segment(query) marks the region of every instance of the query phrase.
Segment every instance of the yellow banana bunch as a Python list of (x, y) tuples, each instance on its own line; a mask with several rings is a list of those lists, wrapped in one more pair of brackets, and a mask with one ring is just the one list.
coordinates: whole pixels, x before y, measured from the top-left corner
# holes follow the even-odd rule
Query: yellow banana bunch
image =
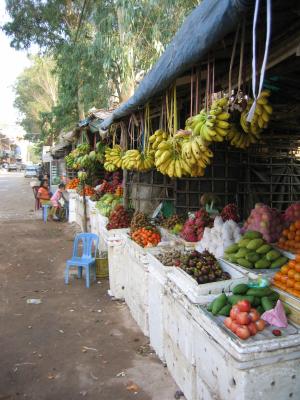
[(168, 134), (164, 131), (161, 129), (154, 131), (154, 134), (149, 137), (149, 141), (150, 143), (151, 149), (155, 150), (159, 147), (158, 146), (162, 141), (167, 139), (168, 138)]
[(127, 150), (122, 159), (122, 167), (123, 169), (140, 171), (143, 172), (149, 170), (154, 167), (154, 155), (152, 151), (141, 152), (136, 149), (132, 149), (134, 150)]
[(189, 140), (183, 141), (182, 146), (182, 157), (186, 163), (187, 163), (191, 170), (197, 165), (204, 169), (210, 163), (210, 159), (213, 155), (212, 151), (207, 147), (200, 136), (196, 136), (192, 135)]
[(122, 148), (118, 145), (116, 145), (111, 148), (106, 147), (105, 154), (105, 159), (104, 166), (105, 170), (110, 171), (108, 172), (113, 172), (118, 169), (122, 167)]
[(190, 168), (181, 157), (182, 150), (181, 145), (182, 140), (179, 136), (162, 141), (159, 145), (155, 153), (155, 165), (158, 171), (165, 175), (167, 175), (171, 178), (181, 178), (182, 176), (190, 173)]
[(240, 123), (243, 129), (246, 133), (250, 133), (256, 136), (260, 134), (263, 129), (267, 128), (273, 110), (270, 104), (268, 99), (271, 94), (270, 90), (263, 90), (257, 100), (254, 115), (250, 123), (246, 120), (250, 109), (253, 103), (253, 99), (249, 99), (246, 109), (242, 112), (241, 116)]

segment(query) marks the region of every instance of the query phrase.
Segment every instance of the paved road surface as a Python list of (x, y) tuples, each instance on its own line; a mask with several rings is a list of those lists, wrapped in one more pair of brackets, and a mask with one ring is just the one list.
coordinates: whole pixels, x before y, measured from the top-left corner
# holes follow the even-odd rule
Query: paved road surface
[[(172, 400), (177, 389), (167, 370), (152, 353), (148, 345), (148, 340), (143, 336), (131, 317), (125, 304), (111, 301), (107, 294), (108, 285), (106, 280), (92, 286), (89, 290), (85, 288), (84, 281), (73, 277), (68, 287), (63, 284), (64, 261), (70, 256), (75, 229), (68, 224), (49, 222), (45, 225), (33, 211), (34, 204), (33, 196), (27, 180), (17, 173), (1, 173), (0, 178), (0, 349), (0, 400), (85, 400)], [(138, 385), (137, 394), (127, 390), (127, 386), (131, 381)], [(38, 305), (27, 304), (27, 299), (39, 298), (43, 302)]]

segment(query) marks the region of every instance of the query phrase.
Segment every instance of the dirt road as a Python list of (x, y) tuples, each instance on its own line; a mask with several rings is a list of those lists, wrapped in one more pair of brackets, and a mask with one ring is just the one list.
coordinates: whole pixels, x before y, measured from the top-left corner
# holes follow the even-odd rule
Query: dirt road
[[(69, 285), (65, 286), (63, 280), (65, 261), (71, 253), (74, 230), (70, 225), (51, 222), (43, 224), (39, 216), (33, 212), (34, 203), (29, 181), (20, 174), (0, 172), (0, 341), (1, 345), (0, 366), (0, 400), (16, 400), (25, 398), (32, 400), (75, 400), (79, 399), (102, 400), (125, 400), (129, 399), (152, 400), (172, 400), (177, 388), (167, 371), (152, 352), (148, 345), (148, 339), (144, 337), (131, 317), (125, 304), (111, 300), (107, 294), (108, 284), (104, 281), (95, 284), (89, 289), (85, 289), (84, 282), (73, 277)], [(41, 304), (27, 304), (27, 299), (41, 299)]]

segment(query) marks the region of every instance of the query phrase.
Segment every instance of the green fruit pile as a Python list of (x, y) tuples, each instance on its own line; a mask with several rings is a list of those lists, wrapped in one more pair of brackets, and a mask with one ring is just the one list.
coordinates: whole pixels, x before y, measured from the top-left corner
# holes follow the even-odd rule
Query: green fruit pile
[(283, 256), (279, 251), (275, 249), (262, 238), (262, 234), (260, 232), (252, 231), (247, 231), (238, 242), (229, 246), (225, 251), (224, 259), (249, 269), (260, 269), (279, 268), (285, 264), (288, 260), (288, 258)]
[[(268, 287), (260, 288), (251, 288), (246, 284), (238, 284), (233, 288), (232, 292), (233, 294), (229, 296), (223, 293), (220, 295), (207, 306), (207, 310), (211, 312), (214, 315), (229, 316), (232, 306), (236, 304), (240, 301), (245, 300), (249, 301), (252, 307), (256, 309), (260, 313), (258, 314), (263, 314), (264, 312), (274, 308), (279, 298), (279, 294)], [(285, 308), (286, 313), (289, 314), (289, 309)]]

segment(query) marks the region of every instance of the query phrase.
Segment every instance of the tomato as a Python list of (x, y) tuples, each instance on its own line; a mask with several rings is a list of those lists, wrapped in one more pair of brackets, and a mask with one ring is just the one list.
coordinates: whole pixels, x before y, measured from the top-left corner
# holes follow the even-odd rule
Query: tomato
[(259, 320), (255, 322), (255, 323), (257, 327), (258, 331), (262, 331), (265, 327), (266, 324), (264, 320), (260, 319)]
[(249, 331), (251, 336), (255, 336), (257, 334), (258, 330), (257, 326), (256, 326), (255, 322), (251, 322), (248, 326)]
[(247, 312), (239, 312), (236, 317), (236, 322), (241, 325), (248, 325), (251, 321), (251, 320)]
[(244, 312), (249, 312), (251, 308), (251, 303), (249, 301), (245, 300), (242, 300), (237, 303), (237, 308), (238, 306), (239, 311)]
[(232, 332), (236, 333), (236, 331), (240, 326), (236, 321), (232, 321), (231, 326), (231, 328), (230, 328)]
[(260, 315), (258, 311), (254, 308), (251, 308), (249, 315), (249, 316), (251, 320), (251, 321), (255, 322), (259, 320), (260, 319)]
[(240, 339), (245, 340), (249, 338), (250, 336), (250, 332), (247, 326), (239, 326), (236, 330), (236, 334)]
[(235, 320), (237, 315), (239, 312), (239, 307), (238, 309), (237, 305), (234, 305), (231, 309), (230, 314), (230, 318), (233, 320)]
[(227, 317), (224, 321), (224, 325), (229, 329), (231, 329), (232, 321), (233, 320), (229, 317)]

